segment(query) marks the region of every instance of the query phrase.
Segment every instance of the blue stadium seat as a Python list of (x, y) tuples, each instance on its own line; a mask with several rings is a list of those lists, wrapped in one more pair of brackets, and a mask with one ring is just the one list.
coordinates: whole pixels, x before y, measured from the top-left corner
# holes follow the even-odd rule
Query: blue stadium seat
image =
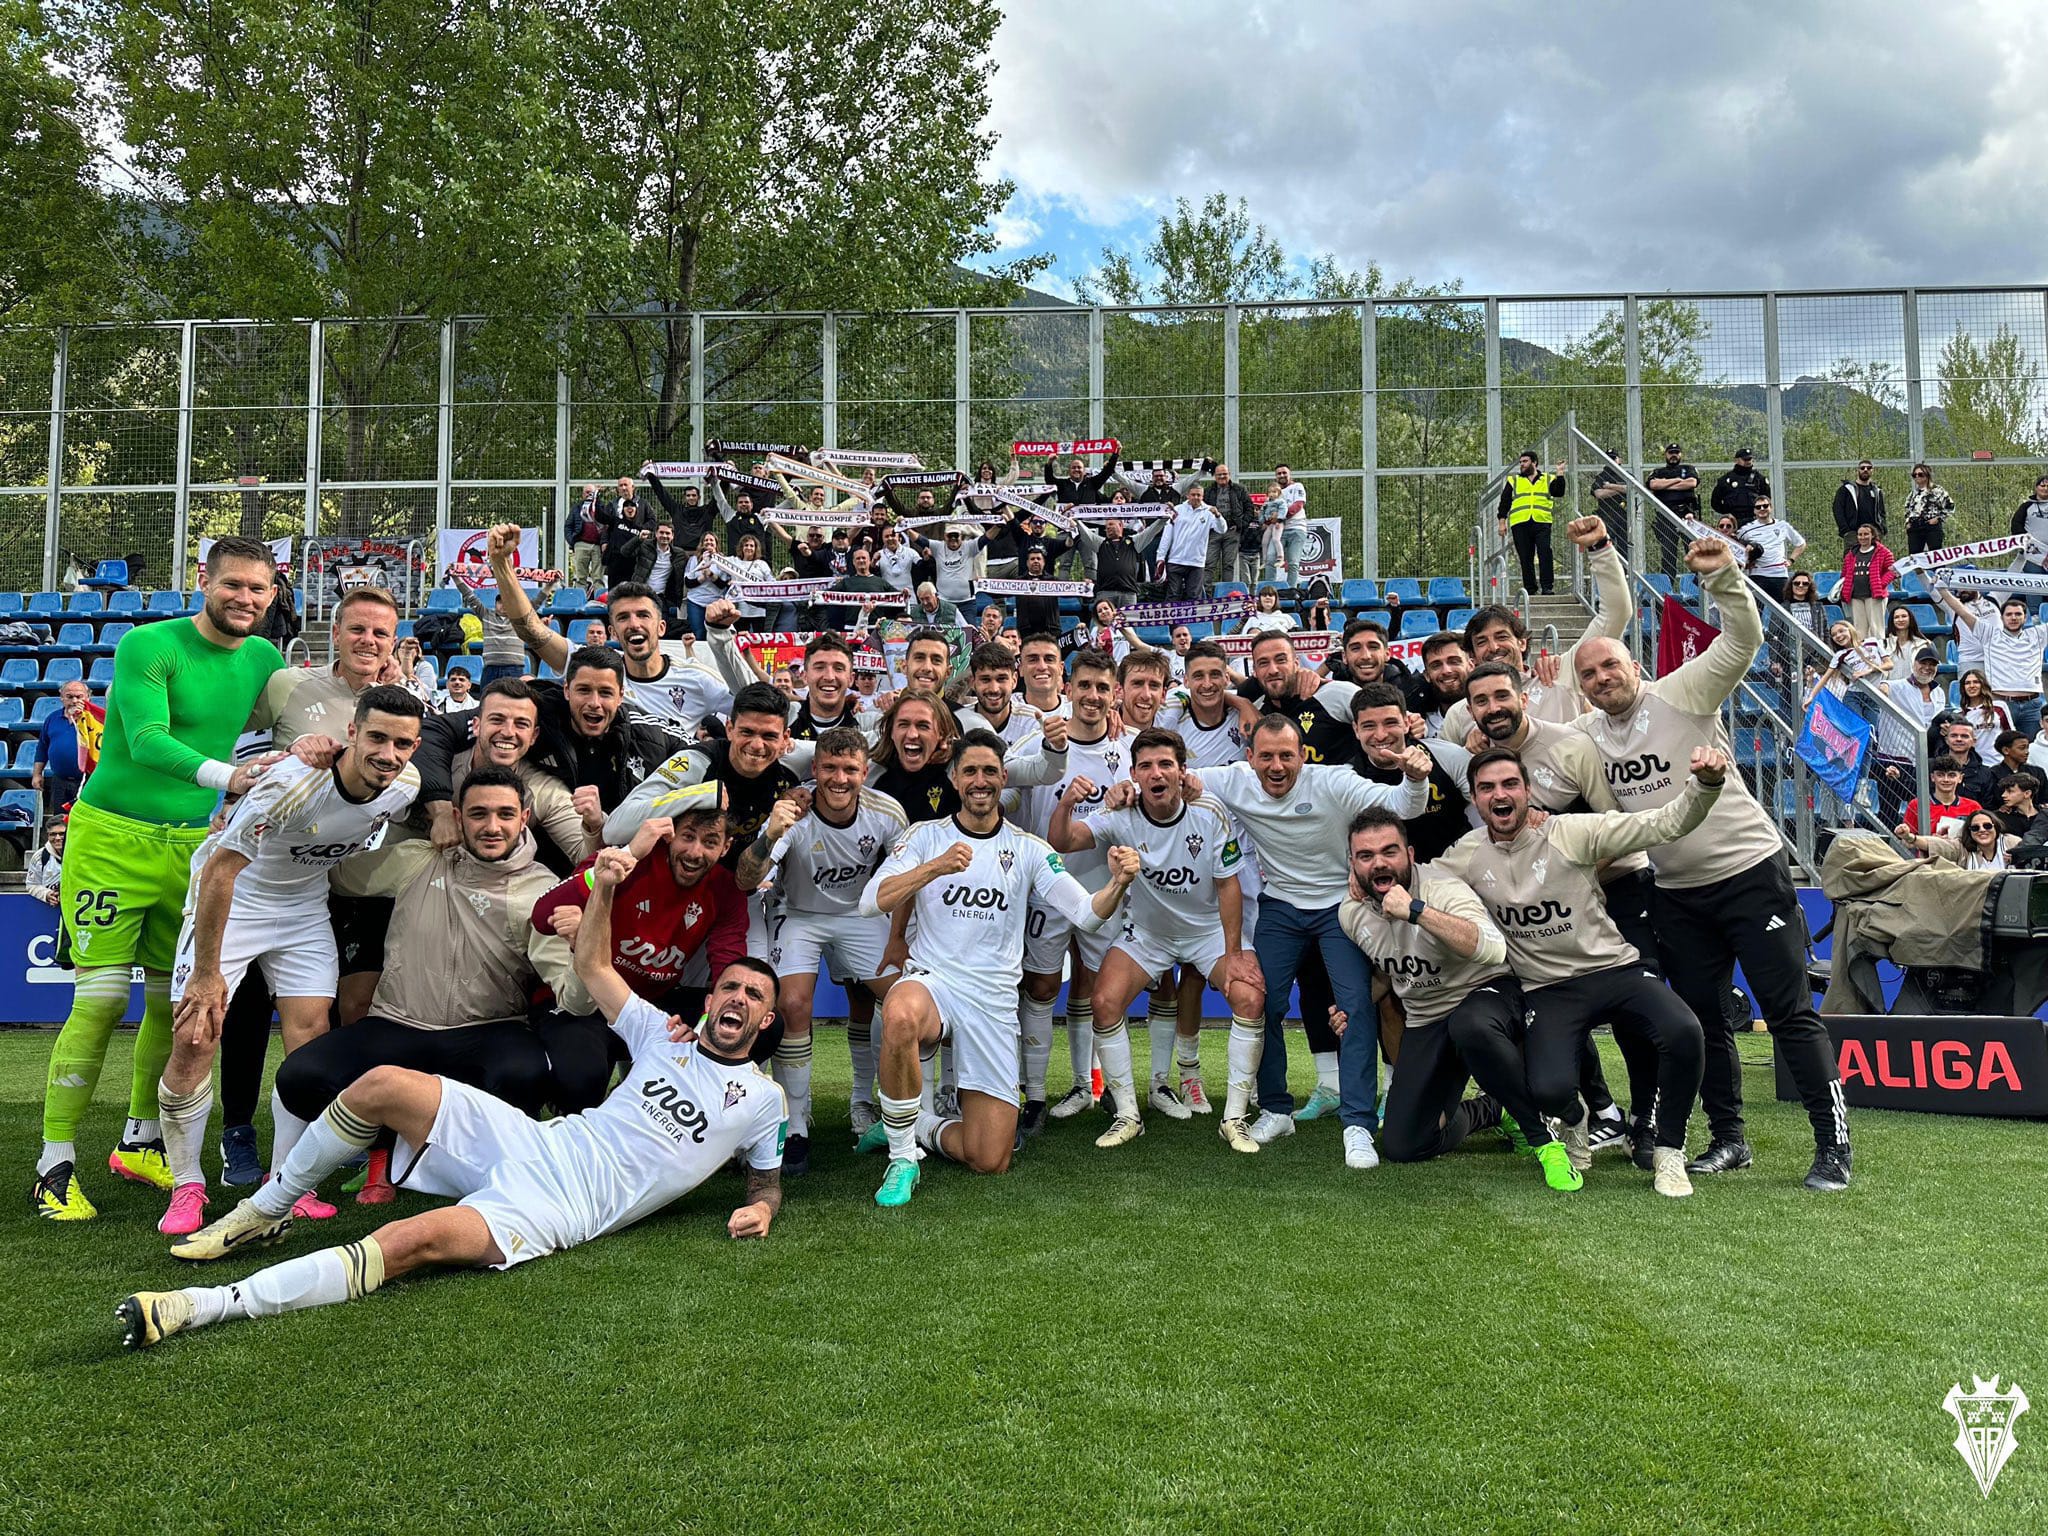
[(60, 615), (63, 611), (63, 594), (58, 592), (39, 592), (29, 595), (26, 611), (32, 615), (51, 616)]
[(1219, 599), (1250, 596), (1250, 589), (1245, 583), (1234, 581), (1217, 582), (1213, 588), (1213, 596)]
[(98, 614), (105, 611), (105, 601), (98, 591), (80, 590), (72, 594), (67, 605), (67, 611), (74, 614)]
[(1471, 602), (1464, 579), (1456, 577), (1435, 577), (1429, 581), (1428, 602), (1438, 607), (1467, 605)]
[(1930, 605), (1922, 603), (1907, 603), (1908, 609), (1922, 633), (1929, 637), (1947, 637), (1953, 633), (1954, 624), (1943, 621), (1953, 617), (1946, 609), (1937, 610)]
[(0, 617), (12, 617), (23, 613), (25, 595), (19, 592), (0, 592)]
[(134, 629), (134, 624), (129, 622), (113, 622), (102, 626), (95, 641), (87, 649), (90, 654), (111, 656), (122, 637)]
[(415, 621), (408, 619), (398, 621), (395, 633), (395, 638), (402, 639), (415, 636)]
[(0, 698), (0, 730), (20, 726), (25, 720), (24, 702), (19, 696), (10, 695)]
[(1929, 598), (1933, 595), (1926, 581), (1920, 572), (1912, 571), (1898, 574), (1893, 591), (1898, 595), (1913, 598)]
[(564, 633), (573, 648), (583, 646), (591, 620), (575, 617), (567, 622)]
[(1374, 606), (1379, 602), (1379, 591), (1377, 582), (1369, 579), (1354, 578), (1343, 581), (1341, 591), (1341, 600), (1344, 606), (1351, 608)]
[(557, 589), (552, 602), (546, 610), (549, 614), (564, 617), (580, 614), (590, 603), (590, 594), (586, 588), (566, 586)]
[(1443, 617), (1443, 628), (1448, 631), (1462, 631), (1477, 610), (1470, 606), (1452, 607)]
[(1379, 623), (1392, 636), (1394, 629), (1394, 619), (1392, 613), (1385, 609), (1369, 609), (1354, 615), (1355, 618), (1368, 620)]
[(1826, 624), (1830, 628), (1845, 617), (1845, 611), (1840, 605), (1830, 602), (1825, 605)]
[(1842, 581), (1840, 570), (1816, 573), (1815, 579), (1816, 591), (1823, 601), (1830, 602), (1835, 600)]
[(1642, 579), (1649, 588), (1660, 596), (1674, 596), (1674, 585), (1671, 577), (1663, 573), (1648, 573), (1643, 575)]
[(65, 682), (85, 679), (84, 661), (77, 656), (61, 656), (50, 660), (37, 686), (38, 691), (56, 692)]
[(17, 694), (30, 691), (39, 680), (40, 675), (37, 663), (33, 658), (15, 657), (0, 663), (0, 691)]
[(1388, 579), (1385, 584), (1385, 593), (1391, 597), (1398, 597), (1404, 605), (1415, 605), (1425, 602), (1424, 591), (1420, 579), (1403, 577)]
[(59, 626), (52, 645), (44, 648), (70, 652), (85, 652), (94, 645), (94, 631), (92, 625), (82, 622), (66, 622)]
[(27, 717), (27, 724), (39, 728), (45, 719), (61, 710), (61, 700), (56, 694), (46, 694), (36, 700)]
[(140, 615), (144, 610), (144, 594), (136, 589), (124, 589), (110, 593), (106, 611), (110, 614), (130, 616)]
[[(34, 755), (37, 743), (33, 740), (25, 740), (16, 745), (12, 762), (0, 766), (0, 780), (27, 780), (33, 775)], [(4, 758), (4, 752), (0, 752), (0, 758)]]
[(202, 611), (205, 599), (202, 591), (195, 589), (186, 595), (183, 612), (187, 614), (196, 614)]
[(127, 561), (123, 559), (110, 559), (98, 561), (94, 575), (85, 579), (80, 585), (95, 588), (117, 589), (127, 587), (129, 574)]
[(184, 595), (173, 591), (153, 591), (147, 594), (145, 605), (145, 611), (151, 614), (166, 616), (178, 615), (184, 613)]
[[(39, 655), (50, 642), (49, 635), (49, 625), (45, 623), (32, 623), (31, 628), (41, 637), (37, 640), (26, 644), (0, 645), (0, 657)], [(19, 617), (11, 622), (21, 622)]]
[(1680, 579), (1678, 594), (1682, 601), (1690, 605), (1697, 605), (1701, 598), (1701, 591), (1698, 577), (1688, 570)]
[(473, 657), (455, 657), (445, 663), (442, 674), (444, 682), (447, 675), (458, 670), (468, 672), (473, 682), (479, 682), (483, 663), (478, 659)]
[(40, 825), (41, 795), (33, 789), (16, 788), (0, 793), (0, 810), (18, 811), (26, 816), (31, 825)]
[(460, 612), (463, 607), (460, 595), (453, 587), (436, 587), (429, 592), (422, 611), (429, 613)]
[(1168, 648), (1171, 644), (1171, 625), (1143, 625), (1137, 627), (1136, 632), (1147, 644), (1160, 648)]
[(1412, 638), (1438, 632), (1443, 627), (1435, 611), (1429, 608), (1404, 609), (1401, 622), (1400, 638)]
[(103, 656), (94, 660), (89, 671), (87, 680), (95, 696), (103, 694), (112, 681), (114, 664), (112, 657)]

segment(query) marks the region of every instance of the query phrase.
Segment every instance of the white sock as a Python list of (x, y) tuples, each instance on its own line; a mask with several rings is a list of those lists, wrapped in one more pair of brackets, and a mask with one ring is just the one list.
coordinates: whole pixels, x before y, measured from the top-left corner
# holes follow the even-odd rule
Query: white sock
[(379, 1127), (350, 1111), (338, 1097), (315, 1123), (293, 1122), (303, 1127), (296, 1135), (288, 1158), (274, 1163), (272, 1177), (249, 1198), (256, 1209), (273, 1218), (288, 1215), (297, 1199), (317, 1186), (320, 1179), (374, 1143)]
[(874, 1104), (876, 1057), (871, 1025), (849, 1019), (847, 1032), (852, 1068), (852, 1102), (859, 1104)]
[(1119, 1016), (1108, 1030), (1097, 1028), (1092, 1044), (1101, 1061), (1106, 1087), (1118, 1116), (1138, 1118), (1139, 1110), (1133, 1079), (1133, 1067), (1127, 1022)]
[(884, 1091), (880, 1097), (882, 1119), (887, 1133), (890, 1160), (920, 1161), (922, 1155), (916, 1143), (916, 1129), (925, 1110), (919, 1099), (894, 1099)]
[(37, 1172), (39, 1176), (47, 1173), (60, 1163), (68, 1162), (76, 1164), (76, 1154), (75, 1143), (71, 1141), (46, 1141), (37, 1163)]
[(1339, 1093), (1339, 1052), (1312, 1052), (1312, 1058), (1316, 1076), (1317, 1089), (1334, 1096)]
[(1170, 1081), (1177, 1024), (1177, 992), (1172, 988), (1170, 972), (1168, 985), (1152, 992), (1147, 1027), (1150, 1050), (1152, 1083), (1156, 1086)]
[(214, 1288), (191, 1288), (196, 1307), (193, 1327), (217, 1320), (275, 1316), (290, 1311), (360, 1299), (382, 1285), (384, 1267), (382, 1252), (373, 1236), (345, 1246), (332, 1247), (259, 1270), (240, 1282)]
[(1228, 1075), (1224, 1119), (1240, 1119), (1246, 1117), (1255, 1089), (1255, 1081), (1263, 1053), (1263, 1024), (1233, 1015), (1228, 1039)]
[(1200, 1067), (1200, 1039), (1199, 1034), (1200, 1020), (1193, 1022), (1193, 1032), (1176, 1034), (1175, 1049), (1176, 1064), (1182, 1069), (1183, 1075), (1198, 1072)]
[(158, 1094), (166, 1152), (174, 1187), (192, 1183), (205, 1184), (202, 1160), (214, 1097), (213, 1085), (209, 1075), (189, 1094), (179, 1095), (160, 1080)]
[(946, 1156), (940, 1137), (945, 1125), (960, 1123), (957, 1118), (943, 1118), (934, 1112), (928, 1111), (920, 1115), (914, 1130), (914, 1138), (919, 1148), (941, 1156)]
[(1094, 1065), (1094, 1035), (1092, 1002), (1085, 1000), (1077, 1002), (1070, 997), (1066, 1013), (1071, 1072), (1075, 1086), (1092, 1092), (1092, 1076)]
[(160, 1139), (162, 1135), (160, 1119), (128, 1117), (125, 1124), (122, 1140), (122, 1144), (146, 1143)]
[(1618, 1104), (1610, 1103), (1606, 1108), (1598, 1112), (1597, 1118), (1617, 1124), (1623, 1121), (1622, 1112)]
[(271, 1104), (273, 1116), (273, 1149), (269, 1167), (275, 1170), (284, 1167), (294, 1147), (308, 1127), (308, 1123), (290, 1112), (284, 1105), (274, 1087)]
[(941, 1040), (938, 1053), (939, 1065), (939, 1087), (950, 1096), (957, 1096), (958, 1087), (956, 1058), (951, 1039)]
[(772, 1077), (783, 1089), (787, 1103), (788, 1135), (808, 1136), (810, 1121), (813, 1036), (806, 1034), (796, 1038), (785, 1036), (776, 1047), (772, 1062)]
[(1026, 994), (1020, 997), (1019, 1015), (1024, 1096), (1027, 1102), (1043, 1101), (1046, 1097), (1046, 1080), (1051, 1048), (1053, 1005), (1051, 1001), (1039, 1001)]

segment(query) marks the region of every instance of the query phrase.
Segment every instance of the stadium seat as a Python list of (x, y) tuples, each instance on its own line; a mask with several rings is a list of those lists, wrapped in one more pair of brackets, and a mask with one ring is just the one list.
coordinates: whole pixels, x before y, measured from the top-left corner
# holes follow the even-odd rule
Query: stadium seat
[(0, 662), (0, 691), (16, 694), (27, 692), (39, 681), (39, 670), (36, 662), (32, 658), (16, 657)]
[(37, 744), (34, 740), (26, 740), (16, 744), (13, 760), (0, 767), (0, 780), (27, 780), (32, 776), (34, 764), (34, 754)]
[(54, 616), (63, 614), (63, 594), (56, 592), (39, 592), (29, 595), (26, 610), (30, 615)]
[(1234, 581), (1217, 582), (1213, 588), (1213, 596), (1218, 599), (1246, 597), (1250, 595), (1250, 589), (1245, 583)]
[(1470, 599), (1464, 580), (1458, 577), (1435, 577), (1430, 580), (1428, 600), (1432, 605), (1443, 607), (1469, 605)]
[(72, 593), (68, 601), (66, 611), (72, 614), (96, 615), (105, 612), (105, 600), (99, 591), (80, 590)]
[(129, 622), (113, 622), (102, 626), (95, 641), (87, 649), (90, 654), (111, 656), (122, 637), (134, 629), (134, 624)]
[(1415, 605), (1425, 603), (1424, 590), (1419, 578), (1400, 577), (1387, 580), (1384, 589), (1388, 597), (1398, 597), (1403, 605)]
[(197, 614), (204, 608), (204, 593), (196, 589), (186, 595), (183, 612), (187, 614)]
[(150, 614), (164, 616), (174, 616), (184, 613), (184, 595), (173, 591), (153, 591), (146, 595), (145, 611)]
[(144, 594), (136, 589), (123, 589), (109, 594), (106, 611), (110, 614), (129, 616), (141, 615), (144, 610)]
[(1894, 590), (1900, 595), (1919, 599), (1931, 598), (1932, 593), (1922, 574), (1916, 571), (1898, 573)]
[(61, 709), (61, 699), (54, 694), (47, 694), (36, 700), (27, 717), (27, 724), (33, 727), (40, 727), (43, 721)]
[(1477, 610), (1470, 606), (1452, 607), (1443, 617), (1443, 628), (1448, 631), (1462, 631)]
[(1680, 579), (1678, 593), (1682, 601), (1690, 605), (1697, 605), (1701, 599), (1701, 591), (1698, 576), (1688, 570)]
[(1373, 621), (1381, 625), (1392, 637), (1395, 627), (1394, 618), (1391, 612), (1385, 609), (1369, 609), (1353, 615), (1355, 618)]
[(563, 631), (572, 647), (581, 647), (584, 643), (591, 621), (583, 618), (574, 618), (567, 621)]
[(428, 613), (447, 613), (460, 612), (463, 607), (460, 595), (453, 587), (436, 587), (428, 593), (422, 611)]
[(24, 594), (17, 592), (0, 592), (0, 617), (13, 617), (22, 614), (25, 599)]
[(1831, 602), (1835, 600), (1842, 580), (1840, 570), (1816, 573), (1815, 582), (1817, 592), (1823, 601)]
[(1930, 605), (1922, 603), (1907, 603), (1908, 609), (1922, 633), (1929, 637), (1946, 637), (1953, 633), (1954, 625), (1943, 621), (1952, 616), (1945, 610), (1938, 611)]
[(459, 670), (469, 674), (473, 683), (480, 681), (482, 662), (474, 657), (455, 657), (446, 662), (442, 672), (443, 682), (449, 674)]
[(94, 631), (92, 625), (82, 622), (66, 622), (58, 627), (53, 643), (43, 649), (65, 652), (88, 652), (94, 644)]
[(580, 587), (562, 587), (557, 590), (551, 603), (546, 611), (551, 615), (567, 617), (580, 614), (590, 603), (590, 595), (587, 589)]
[(1171, 625), (1143, 625), (1137, 627), (1136, 632), (1147, 644), (1163, 649), (1171, 646)]
[(125, 559), (110, 559), (99, 561), (92, 576), (83, 580), (81, 586), (93, 588), (113, 589), (124, 588), (128, 583), (128, 565)]
[(1443, 627), (1435, 611), (1429, 608), (1403, 609), (1399, 638), (1413, 638), (1439, 632)]
[(23, 725), (25, 718), (24, 702), (19, 696), (9, 695), (0, 698), (0, 729), (8, 729)]
[(415, 621), (408, 619), (398, 621), (395, 633), (395, 639), (402, 639), (415, 636)]
[(1375, 606), (1379, 601), (1379, 591), (1377, 582), (1369, 579), (1353, 578), (1343, 581), (1341, 591), (1341, 602), (1348, 608)]
[(0, 810), (16, 811), (25, 814), (31, 825), (39, 825), (41, 810), (41, 796), (35, 789), (15, 788), (0, 794)]
[(1660, 596), (1665, 597), (1674, 595), (1674, 585), (1671, 577), (1663, 573), (1645, 573), (1641, 579), (1651, 590)]
[(95, 696), (102, 695), (113, 680), (114, 661), (111, 656), (102, 656), (93, 661), (87, 677), (87, 681)]
[(85, 675), (84, 661), (76, 656), (61, 656), (51, 659), (37, 685), (37, 691), (56, 692), (64, 683), (83, 680)]

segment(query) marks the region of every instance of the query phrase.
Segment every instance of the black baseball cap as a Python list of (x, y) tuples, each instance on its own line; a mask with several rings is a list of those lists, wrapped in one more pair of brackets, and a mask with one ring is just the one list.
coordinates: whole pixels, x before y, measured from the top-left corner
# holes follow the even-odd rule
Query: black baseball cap
[(1735, 460), (1749, 460), (1753, 459), (1752, 451), (1746, 447), (1741, 447), (1736, 450), (1734, 456)]
[(1682, 452), (1682, 446), (1676, 442), (1667, 442), (1664, 449), (1666, 453)]

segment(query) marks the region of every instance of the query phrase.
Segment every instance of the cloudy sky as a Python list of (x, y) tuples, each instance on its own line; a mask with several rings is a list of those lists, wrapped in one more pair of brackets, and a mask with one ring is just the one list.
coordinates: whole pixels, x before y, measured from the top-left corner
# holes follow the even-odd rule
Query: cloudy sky
[(1066, 295), (1109, 246), (1136, 251), (1175, 196), (1239, 195), (1295, 256), (1331, 251), (1349, 266), (1505, 293), (2037, 281), (2048, 275), (2048, 11), (2039, 0), (1707, 0), (1684, 8), (1658, 3), (1500, 4), (1474, 0), (1010, 0), (997, 44), (990, 126), (1001, 135), (993, 166), (1019, 188), (997, 231), (1008, 255), (1048, 251), (1056, 263), (1038, 285)]

